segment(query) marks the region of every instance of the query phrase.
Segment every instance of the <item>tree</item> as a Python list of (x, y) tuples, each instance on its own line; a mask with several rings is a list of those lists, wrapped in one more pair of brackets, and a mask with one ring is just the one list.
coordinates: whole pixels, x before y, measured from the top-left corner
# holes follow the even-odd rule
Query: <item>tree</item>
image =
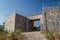
[(2, 25), (0, 25), (0, 32), (3, 32), (4, 30), (4, 23), (5, 25), (4, 21)]

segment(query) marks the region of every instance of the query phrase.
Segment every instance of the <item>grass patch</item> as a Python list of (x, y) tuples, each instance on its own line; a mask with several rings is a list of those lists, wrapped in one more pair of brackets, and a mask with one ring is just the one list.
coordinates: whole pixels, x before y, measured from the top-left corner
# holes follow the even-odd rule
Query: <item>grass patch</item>
[(18, 30), (10, 33), (3, 31), (4, 32), (0, 32), (0, 40), (23, 40), (23, 35), (22, 37), (21, 31)]
[(42, 32), (46, 38), (48, 40), (60, 40), (60, 33), (58, 32), (54, 32), (47, 30), (43, 30)]

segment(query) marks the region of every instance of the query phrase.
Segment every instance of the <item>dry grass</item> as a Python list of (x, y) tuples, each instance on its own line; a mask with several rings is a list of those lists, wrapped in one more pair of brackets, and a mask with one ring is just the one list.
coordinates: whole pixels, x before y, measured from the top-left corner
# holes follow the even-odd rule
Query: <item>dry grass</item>
[(42, 32), (46, 38), (48, 40), (60, 40), (60, 33), (56, 32), (54, 32), (47, 30), (43, 30)]
[(5, 32), (1, 32), (0, 35), (0, 40), (11, 40), (15, 39), (19, 40), (23, 40), (23, 35), (22, 37), (21, 31), (16, 31), (14, 32), (9, 33)]
[(7, 40), (7, 33), (5, 32), (0, 32), (0, 40)]

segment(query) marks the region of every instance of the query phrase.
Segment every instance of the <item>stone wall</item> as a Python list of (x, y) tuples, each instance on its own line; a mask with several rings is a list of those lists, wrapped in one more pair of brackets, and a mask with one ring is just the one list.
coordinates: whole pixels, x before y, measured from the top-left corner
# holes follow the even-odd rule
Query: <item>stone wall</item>
[(34, 20), (40, 20), (41, 24), (40, 27), (41, 25), (40, 29), (43, 30), (47, 28), (48, 28), (48, 30), (56, 31), (60, 31), (60, 7), (49, 7), (51, 8), (46, 8), (42, 9), (42, 14), (28, 17), (25, 17), (21, 15), (15, 13), (15, 14), (8, 16), (5, 18), (5, 30), (10, 31), (20, 30), (25, 32), (28, 31), (33, 31), (33, 26), (34, 22), (33, 24)]
[(46, 13), (45, 17), (46, 15), (46, 22), (48, 30), (54, 31), (58, 31), (56, 32), (60, 31), (60, 8), (58, 7), (54, 7), (50, 8), (44, 8), (43, 11), (44, 12)]
[(10, 15), (6, 17), (5, 18), (5, 27), (4, 25), (5, 31), (10, 32), (14, 32), (15, 24), (15, 14), (11, 15)]
[(15, 30), (27, 31), (28, 31), (29, 27), (28, 29), (28, 22), (29, 20), (25, 17), (18, 14), (16, 14), (15, 21)]
[(15, 13), (11, 15), (5, 17), (5, 27), (4, 25), (5, 31), (10, 32), (14, 32), (16, 30), (20, 30), (25, 32), (30, 30), (29, 27), (29, 22), (28, 24), (29, 20), (27, 18), (18, 14)]
[(40, 15), (29, 16), (28, 18), (30, 21), (30, 25), (28, 25), (32, 28), (34, 24), (34, 21), (38, 21), (39, 19), (40, 23), (40, 30), (46, 29), (45, 22), (45, 18), (43, 14), (38, 14)]

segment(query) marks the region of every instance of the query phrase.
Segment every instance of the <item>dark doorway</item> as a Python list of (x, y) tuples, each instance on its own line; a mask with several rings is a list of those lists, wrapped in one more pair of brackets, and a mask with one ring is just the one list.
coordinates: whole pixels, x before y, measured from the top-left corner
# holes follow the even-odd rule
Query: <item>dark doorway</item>
[(14, 38), (11, 40), (18, 40), (18, 38)]
[(33, 26), (34, 31), (40, 31), (40, 20), (36, 20), (35, 22), (34, 20), (34, 28)]

